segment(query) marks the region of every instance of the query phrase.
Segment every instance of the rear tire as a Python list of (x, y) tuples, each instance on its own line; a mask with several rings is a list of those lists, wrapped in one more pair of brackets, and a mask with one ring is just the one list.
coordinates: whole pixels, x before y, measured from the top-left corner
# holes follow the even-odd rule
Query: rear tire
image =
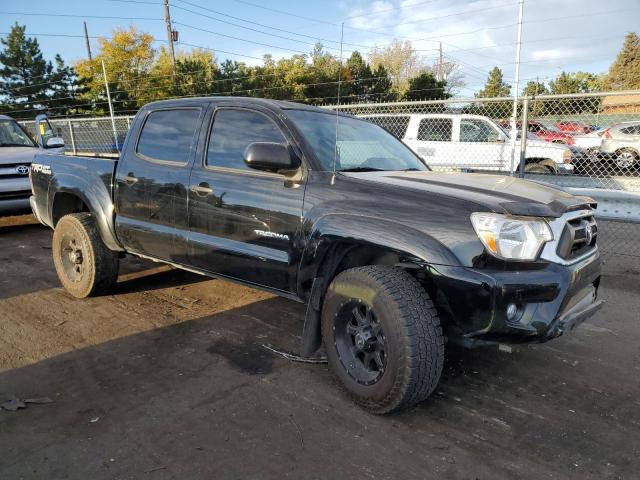
[(322, 312), (322, 333), (330, 366), (346, 390), (359, 405), (374, 414), (384, 414), (410, 407), (426, 399), (438, 385), (444, 362), (444, 340), (438, 315), (428, 295), (416, 279), (404, 271), (397, 268), (382, 266), (368, 266), (350, 269), (339, 274), (331, 283), (325, 296)]
[(54, 263), (58, 277), (66, 290), (76, 298), (82, 298), (106, 294), (113, 288), (117, 280), (119, 264), (118, 253), (108, 249), (103, 242), (96, 227), (92, 215), (88, 213), (76, 213), (63, 216), (57, 224), (54, 231), (52, 248)]

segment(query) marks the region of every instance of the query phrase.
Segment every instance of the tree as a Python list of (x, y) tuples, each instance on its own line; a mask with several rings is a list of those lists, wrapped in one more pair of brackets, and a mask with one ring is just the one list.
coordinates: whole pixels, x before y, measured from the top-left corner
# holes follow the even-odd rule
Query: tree
[(88, 79), (78, 77), (73, 67), (66, 65), (59, 53), (55, 57), (55, 70), (51, 75), (51, 81), (49, 98), (47, 112), (49, 115), (60, 116), (82, 113), (91, 109), (82, 106), (82, 96), (87, 93), (88, 89), (87, 85)]
[(393, 101), (397, 99), (397, 93), (393, 91), (393, 85), (388, 72), (383, 65), (378, 65), (373, 72), (373, 78), (372, 85), (369, 94), (374, 101)]
[(503, 81), (503, 74), (500, 68), (496, 66), (490, 71), (486, 82), (484, 88), (475, 95), (478, 98), (490, 98), (501, 97), (510, 95), (511, 87)]
[[(550, 89), (552, 94), (560, 95), (598, 92), (602, 90), (602, 77), (592, 73), (584, 72), (568, 73), (562, 72), (556, 79), (549, 82)], [(583, 98), (565, 98), (547, 102), (546, 110), (563, 115), (582, 113), (597, 112), (601, 101), (601, 98), (591, 97)]]
[(563, 94), (586, 93), (591, 93), (600, 91), (602, 88), (602, 77), (591, 73), (585, 72), (567, 73), (563, 71), (557, 78), (549, 82), (550, 89), (552, 94)]
[(25, 34), (26, 28), (16, 23), (12, 27), (7, 37), (0, 40), (4, 47), (0, 55), (0, 86), (6, 99), (5, 111), (11, 112), (13, 116), (20, 118), (32, 118), (34, 112), (46, 105), (53, 67), (51, 63), (44, 60), (38, 41), (34, 38), (27, 38)]
[(447, 93), (446, 88), (447, 82), (437, 80), (432, 73), (423, 73), (410, 79), (409, 82), (408, 89), (403, 96), (403, 99), (408, 100), (424, 100), (445, 99), (450, 97), (451, 95)]
[(640, 89), (640, 38), (636, 33), (630, 32), (626, 36), (622, 50), (618, 54), (616, 58), (604, 80), (604, 87), (608, 90), (617, 90)]
[(103, 111), (108, 108), (105, 101), (105, 93), (104, 80), (102, 74), (102, 61), (104, 61), (115, 110), (129, 110), (136, 109), (149, 101), (157, 98), (157, 87), (171, 88), (171, 77), (167, 76), (161, 81), (162, 85), (158, 85), (158, 79), (151, 76), (152, 68), (156, 59), (156, 52), (152, 45), (154, 39), (149, 33), (139, 32), (133, 25), (128, 29), (115, 29), (110, 40), (103, 37), (98, 38), (99, 52), (92, 60), (83, 60), (77, 63), (75, 67), (79, 75), (88, 78), (89, 93), (92, 99), (97, 101), (96, 106)]
[(529, 105), (529, 111), (531, 116), (540, 116), (544, 114), (545, 110), (545, 101), (537, 100), (536, 97), (540, 95), (545, 95), (549, 94), (549, 90), (543, 82), (535, 81), (529, 81), (524, 88), (521, 95), (526, 96), (533, 97), (534, 99)]
[(424, 61), (413, 47), (410, 41), (402, 41), (395, 39), (390, 44), (382, 48), (374, 47), (369, 54), (369, 60), (374, 71), (380, 64), (389, 72), (394, 88), (402, 94), (408, 89), (409, 79), (427, 71), (428, 67)]
[(365, 102), (369, 100), (369, 94), (372, 88), (373, 82), (373, 74), (371, 68), (358, 51), (354, 51), (347, 61), (346, 66), (348, 77), (348, 83), (344, 86), (345, 98), (349, 103), (354, 102)]

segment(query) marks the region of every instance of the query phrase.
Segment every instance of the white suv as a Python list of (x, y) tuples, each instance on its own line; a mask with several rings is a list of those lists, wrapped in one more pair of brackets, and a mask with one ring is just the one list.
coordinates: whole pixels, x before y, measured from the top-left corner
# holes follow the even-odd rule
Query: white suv
[[(516, 161), (512, 162), (512, 143), (508, 133), (488, 117), (466, 114), (376, 114), (374, 115), (358, 115), (358, 117), (381, 126), (401, 140), (426, 161), (429, 166), (437, 169), (446, 168), (511, 171), (519, 169), (520, 140), (516, 141)], [(525, 171), (533, 173), (573, 173), (571, 162), (571, 150), (564, 145), (548, 143), (531, 135), (527, 140)]]

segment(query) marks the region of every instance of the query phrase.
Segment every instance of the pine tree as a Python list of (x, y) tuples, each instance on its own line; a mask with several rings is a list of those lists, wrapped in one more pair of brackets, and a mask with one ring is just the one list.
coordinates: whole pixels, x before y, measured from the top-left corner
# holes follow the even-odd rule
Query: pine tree
[(372, 85), (369, 93), (373, 101), (393, 101), (397, 99), (397, 95), (393, 90), (393, 83), (387, 70), (382, 64), (379, 64), (373, 72), (373, 78)]
[(6, 99), (7, 107), (5, 111), (11, 112), (12, 116), (19, 118), (32, 118), (34, 113), (46, 103), (53, 67), (50, 62), (44, 61), (37, 39), (27, 38), (25, 34), (26, 28), (16, 23), (12, 27), (7, 37), (0, 40), (4, 48), (0, 53), (0, 87)]
[(511, 87), (503, 81), (503, 74), (500, 68), (496, 66), (489, 73), (488, 78), (483, 89), (478, 92), (475, 96), (478, 98), (490, 98), (501, 97), (510, 95)]
[(622, 49), (617, 56), (608, 73), (605, 79), (604, 85), (607, 90), (617, 90), (640, 89), (640, 38), (636, 33), (630, 32), (627, 35)]
[(345, 64), (349, 74), (349, 81), (345, 86), (345, 100), (349, 102), (360, 102), (368, 100), (368, 94), (372, 88), (373, 74), (369, 65), (363, 58), (358, 51), (354, 51)]
[(84, 108), (77, 106), (88, 103), (81, 98), (83, 94), (87, 93), (89, 80), (85, 78), (79, 79), (73, 67), (66, 65), (59, 53), (55, 57), (55, 70), (51, 75), (51, 81), (48, 104), (46, 109), (48, 114), (57, 116), (61, 116), (80, 113), (91, 110), (89, 105)]

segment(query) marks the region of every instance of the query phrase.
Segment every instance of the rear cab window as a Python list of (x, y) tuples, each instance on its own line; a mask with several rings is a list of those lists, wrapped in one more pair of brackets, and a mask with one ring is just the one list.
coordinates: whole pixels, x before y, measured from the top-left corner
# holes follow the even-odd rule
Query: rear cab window
[(137, 142), (136, 153), (145, 160), (165, 162), (181, 165), (187, 164), (195, 147), (194, 139), (198, 128), (201, 110), (197, 108), (177, 108), (173, 109), (151, 111), (146, 118)]
[(418, 131), (418, 135), (417, 140), (422, 141), (450, 142), (452, 140), (453, 120), (450, 118), (425, 118), (420, 121)]

